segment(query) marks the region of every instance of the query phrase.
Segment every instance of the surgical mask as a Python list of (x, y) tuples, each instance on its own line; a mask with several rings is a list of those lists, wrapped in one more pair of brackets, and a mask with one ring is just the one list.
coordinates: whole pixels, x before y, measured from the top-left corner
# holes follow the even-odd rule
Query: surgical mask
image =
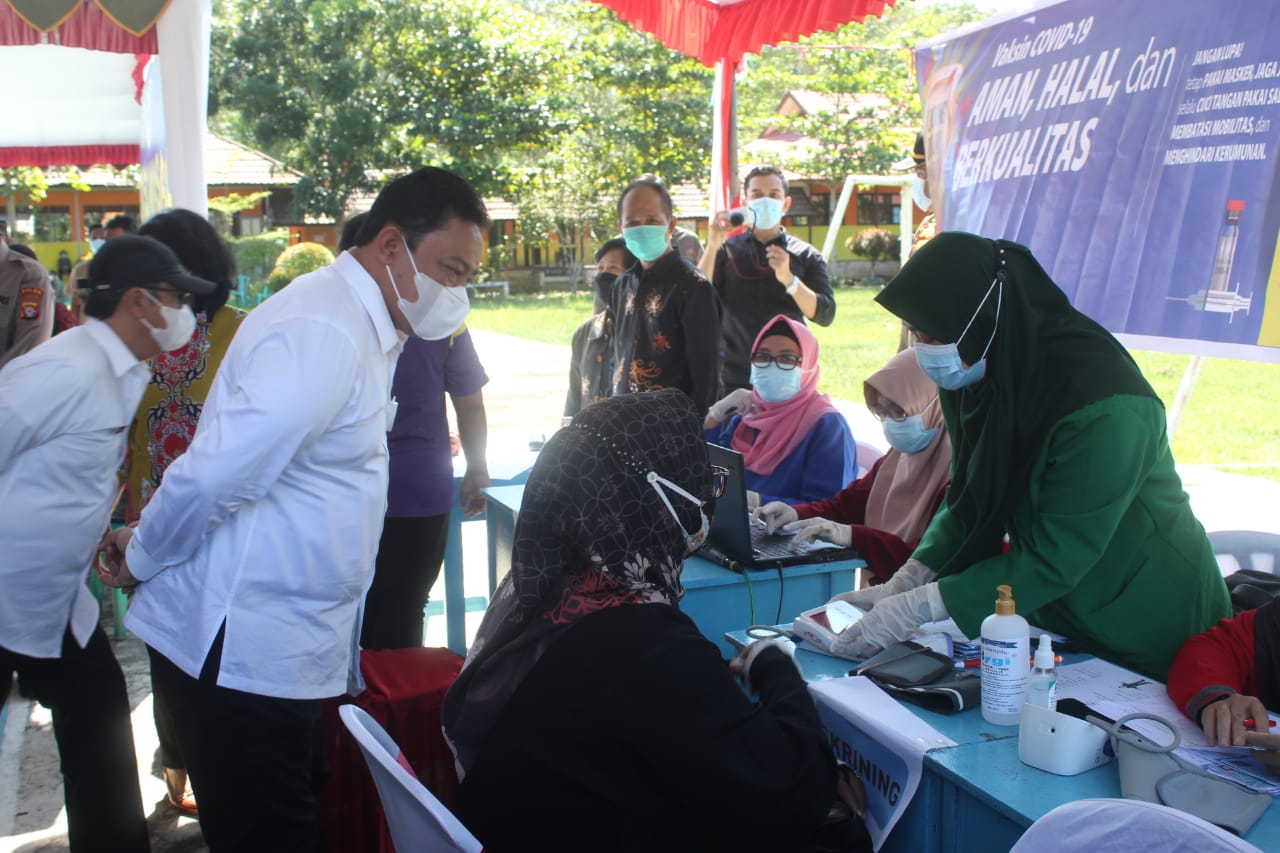
[(89, 247), (92, 252), (96, 254), (104, 244), (105, 240), (101, 238), (91, 239), (88, 242)]
[(755, 221), (754, 228), (761, 230), (770, 230), (779, 224), (783, 214), (784, 204), (783, 200), (767, 197), (761, 197), (750, 201), (748, 206), (754, 214)]
[(627, 228), (622, 229), (623, 237), (629, 251), (643, 262), (652, 262), (666, 252), (669, 247), (667, 232), (667, 226), (646, 225)]
[(593, 284), (597, 308), (602, 308), (608, 306), (613, 285), (618, 276), (614, 273), (602, 272), (597, 272), (593, 280)]
[(402, 235), (402, 241), (415, 274), (414, 282), (419, 296), (415, 302), (406, 301), (396, 287), (394, 274), (388, 264), (386, 268), (398, 300), (398, 306), (413, 330), (414, 336), (427, 340), (440, 340), (448, 337), (460, 327), (468, 314), (470, 306), (465, 287), (446, 287), (419, 270)]
[[(992, 283), (956, 343), (935, 345), (917, 343), (913, 346), (917, 362), (922, 371), (942, 389), (954, 391), (972, 385), (984, 378), (987, 353), (994, 339), (998, 323), (1002, 301), (1002, 280), (998, 277)], [(998, 284), (996, 317), (992, 332), (980, 359), (966, 369), (958, 351), (958, 343), (965, 335), (993, 290)]]
[(153, 327), (145, 318), (140, 318), (162, 351), (167, 352), (179, 349), (189, 343), (196, 328), (196, 319), (190, 307), (185, 304), (177, 308), (166, 305), (147, 290), (141, 290), (151, 301), (157, 305), (166, 324), (164, 328)]
[[(687, 553), (692, 553), (702, 546), (706, 540), (709, 530), (709, 520), (703, 508), (703, 502), (681, 487), (651, 470), (646, 476), (647, 480), (657, 493), (680, 529), (686, 536)], [(684, 527), (666, 493), (664, 487), (698, 506), (701, 522), (700, 528), (697, 532), (690, 534)]]
[(784, 370), (774, 363), (763, 367), (752, 365), (750, 373), (750, 381), (754, 391), (767, 403), (780, 403), (788, 401), (797, 395), (801, 389), (803, 368)]
[(938, 428), (924, 428), (921, 414), (914, 414), (900, 421), (888, 419), (883, 422), (883, 429), (886, 440), (895, 450), (905, 454), (914, 454), (929, 447), (939, 432)]
[(911, 185), (910, 194), (911, 198), (915, 205), (925, 212), (929, 211), (932, 206), (932, 201), (925, 193), (924, 186), (924, 182), (917, 177)]

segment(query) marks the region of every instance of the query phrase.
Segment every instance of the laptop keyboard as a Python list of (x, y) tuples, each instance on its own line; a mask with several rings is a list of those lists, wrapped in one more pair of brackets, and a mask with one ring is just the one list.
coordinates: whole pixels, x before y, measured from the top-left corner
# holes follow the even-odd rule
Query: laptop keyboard
[(796, 549), (792, 549), (793, 537), (770, 534), (752, 525), (751, 530), (751, 541), (753, 554), (758, 557), (769, 558), (781, 558), (793, 556), (798, 553), (803, 553), (807, 549), (803, 547)]

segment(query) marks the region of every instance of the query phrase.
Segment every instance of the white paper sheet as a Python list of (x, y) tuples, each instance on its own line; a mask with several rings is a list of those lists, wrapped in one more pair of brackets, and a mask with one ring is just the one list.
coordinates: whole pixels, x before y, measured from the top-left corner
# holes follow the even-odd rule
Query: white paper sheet
[[(1187, 718), (1167, 695), (1166, 685), (1097, 658), (1077, 664), (1059, 666), (1057, 672), (1057, 694), (1059, 698), (1075, 698), (1099, 713), (1114, 720), (1132, 713), (1152, 713), (1169, 722), (1180, 738), (1180, 747), (1174, 753), (1189, 763), (1238, 783), (1248, 776), (1254, 779), (1248, 788), (1270, 794), (1280, 793), (1280, 783), (1264, 765), (1253, 760), (1246, 751), (1227, 751), (1211, 748), (1200, 727)], [(1125, 724), (1156, 743), (1167, 744), (1172, 739), (1167, 728), (1150, 720), (1136, 720)], [(1258, 779), (1272, 781), (1268, 785)]]
[(855, 768), (867, 789), (868, 809), (866, 824), (877, 850), (913, 799), (921, 778), (924, 754), (930, 749), (955, 746), (956, 742), (945, 736), (911, 712), (865, 677), (851, 677), (811, 683), (809, 687), (837, 757)]

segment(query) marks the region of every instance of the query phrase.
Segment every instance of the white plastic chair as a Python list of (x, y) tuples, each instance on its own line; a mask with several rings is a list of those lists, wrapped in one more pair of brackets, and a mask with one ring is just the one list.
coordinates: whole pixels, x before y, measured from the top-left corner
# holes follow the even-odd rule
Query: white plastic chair
[(364, 756), (375, 783), (391, 835), (397, 851), (457, 851), (461, 853), (481, 853), (482, 845), (450, 811), (411, 773), (399, 763), (400, 748), (381, 726), (367, 713), (354, 704), (340, 706), (339, 713), (343, 723), (355, 738)]
[(855, 440), (857, 459), (857, 467), (856, 478), (860, 478), (870, 471), (876, 462), (884, 455), (885, 451), (873, 445), (861, 440)]
[(1009, 853), (1129, 853), (1136, 850), (1159, 851), (1163, 853), (1262, 853), (1258, 848), (1222, 829), (1189, 814), (1161, 805), (1128, 799), (1099, 798), (1074, 801), (1055, 808), (1034, 822)]
[(1230, 574), (1238, 569), (1250, 569), (1280, 575), (1280, 534), (1258, 531), (1231, 530), (1210, 532), (1208, 536), (1224, 576)]

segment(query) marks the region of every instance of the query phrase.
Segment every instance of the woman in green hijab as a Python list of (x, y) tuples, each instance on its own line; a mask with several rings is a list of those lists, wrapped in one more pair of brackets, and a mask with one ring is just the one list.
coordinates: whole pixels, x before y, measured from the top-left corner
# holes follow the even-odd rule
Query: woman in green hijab
[(1228, 596), (1205, 532), (1191, 511), (1170, 453), (1162, 404), (1125, 349), (1106, 330), (1074, 308), (1023, 245), (949, 231), (924, 244), (876, 299), (913, 329), (920, 367), (939, 384), (941, 405), (953, 446), (952, 487), (909, 562), (886, 584), (844, 598), (872, 611), (840, 639), (851, 655), (864, 656), (908, 636), (921, 623), (952, 616), (967, 636), (977, 637), (982, 620), (993, 611), (997, 584), (1011, 584), (1019, 611), (1035, 625), (1067, 635), (1094, 653), (1162, 681), (1183, 640), (1231, 614)]

